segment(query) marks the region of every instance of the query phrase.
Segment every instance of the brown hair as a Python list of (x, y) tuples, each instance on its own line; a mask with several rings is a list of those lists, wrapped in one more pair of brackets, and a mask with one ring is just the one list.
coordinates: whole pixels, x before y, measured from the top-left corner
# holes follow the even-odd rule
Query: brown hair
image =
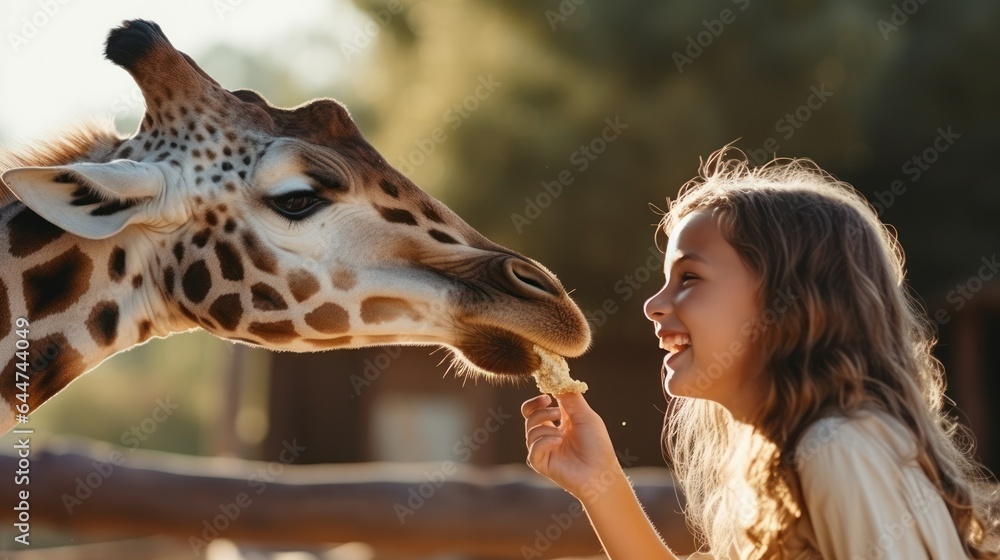
[(918, 448), (918, 462), (946, 503), (964, 547), (972, 558), (1000, 558), (996, 551), (999, 532), (997, 489), (989, 484), (985, 471), (970, 457), (969, 433), (944, 411), (943, 367), (930, 353), (936, 341), (934, 328), (904, 281), (904, 258), (900, 243), (861, 194), (805, 159), (779, 159), (751, 169), (745, 156), (729, 158), (729, 145), (711, 155), (702, 165), (700, 176), (683, 185), (660, 225), (668, 234), (683, 217), (698, 209), (713, 214), (725, 238), (759, 280), (761, 309), (773, 309), (779, 294), (791, 294), (796, 303), (773, 318), (756, 343), (769, 389), (751, 429), (736, 422), (719, 404), (700, 398), (676, 398), (671, 401), (664, 427), (664, 452), (687, 496), (689, 522), (705, 544), (718, 553), (739, 542), (742, 531), (762, 557), (778, 551), (803, 505), (790, 489), (795, 488), (794, 453), (801, 434), (816, 419), (833, 414), (849, 414), (864, 407), (877, 409), (899, 420), (912, 433)]

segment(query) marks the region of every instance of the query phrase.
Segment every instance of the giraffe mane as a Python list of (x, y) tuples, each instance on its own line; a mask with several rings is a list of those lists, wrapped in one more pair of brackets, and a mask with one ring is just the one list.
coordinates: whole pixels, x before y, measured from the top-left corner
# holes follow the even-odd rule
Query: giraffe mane
[[(8, 170), (20, 167), (43, 167), (63, 165), (82, 161), (97, 162), (106, 160), (122, 141), (111, 119), (83, 121), (50, 140), (36, 141), (17, 150), (12, 150), (0, 146), (0, 174)], [(19, 200), (0, 179), (0, 209)]]

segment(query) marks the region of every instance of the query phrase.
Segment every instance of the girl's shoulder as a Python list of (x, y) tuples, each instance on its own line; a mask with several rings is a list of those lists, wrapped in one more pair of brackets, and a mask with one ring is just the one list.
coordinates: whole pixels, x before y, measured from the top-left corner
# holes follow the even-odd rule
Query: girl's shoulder
[[(798, 534), (824, 557), (849, 558), (966, 558), (947, 505), (918, 462), (917, 439), (899, 419), (883, 411), (866, 409), (849, 414), (827, 416), (810, 424), (797, 444), (794, 456), (798, 484), (792, 486), (804, 507), (803, 522)], [(887, 553), (883, 546), (891, 546), (893, 553)]]
[(795, 448), (795, 457), (797, 465), (801, 465), (808, 457), (834, 449), (853, 452), (862, 451), (869, 454), (873, 453), (903, 463), (916, 464), (917, 452), (917, 443), (911, 431), (898, 419), (888, 413), (877, 409), (865, 408), (853, 412), (832, 414), (820, 418), (811, 423), (803, 432)]

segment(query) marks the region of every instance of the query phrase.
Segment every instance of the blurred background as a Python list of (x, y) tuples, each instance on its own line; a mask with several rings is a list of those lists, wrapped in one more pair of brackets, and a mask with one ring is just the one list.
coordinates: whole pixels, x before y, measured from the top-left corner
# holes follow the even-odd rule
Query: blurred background
[[(604, 416), (621, 458), (658, 501), (651, 514), (670, 526), (663, 532), (684, 531), (658, 446), (664, 406), (659, 373), (661, 356), (641, 305), (662, 283), (662, 257), (653, 240), (657, 211), (697, 170), (699, 159), (732, 141), (757, 164), (777, 156), (805, 156), (862, 191), (898, 233), (907, 256), (909, 282), (938, 326), (954, 411), (972, 430), (977, 456), (994, 471), (1000, 468), (1000, 415), (993, 403), (1000, 394), (1000, 195), (993, 166), (1000, 118), (998, 3), (989, 1), (727, 0), (700, 2), (561, 0), (308, 0), (278, 4), (258, 0), (73, 2), (65, 0), (15, 0), (0, 4), (0, 143), (12, 147), (47, 138), (84, 117), (111, 116), (122, 135), (136, 130), (144, 101), (130, 76), (101, 57), (106, 33), (125, 18), (157, 20), (171, 40), (225, 87), (257, 89), (275, 105), (289, 107), (323, 95), (344, 101), (367, 139), (396, 167), (490, 238), (543, 263), (557, 274), (587, 314), (596, 335), (590, 353), (569, 363), (575, 376), (589, 383), (591, 404)], [(236, 346), (199, 331), (157, 340), (108, 360), (32, 416), (36, 449), (84, 470), (37, 475), (62, 513), (36, 517), (31, 548), (16, 543), (9, 523), (0, 528), (0, 557), (19, 558), (379, 558), (543, 558), (600, 552), (586, 525), (557, 490), (526, 469), (519, 404), (535, 393), (534, 387), (494, 387), (445, 374), (444, 351), (388, 348), (295, 355)], [(268, 496), (291, 517), (309, 514), (278, 495), (316, 483), (359, 482), (376, 491), (384, 506), (344, 489), (367, 528), (306, 532), (307, 522), (295, 520), (286, 543), (252, 537), (265, 526), (238, 529), (237, 520), (178, 519), (167, 537), (156, 537), (157, 521), (141, 532), (116, 530), (117, 499), (147, 503), (151, 512), (167, 494), (145, 468), (189, 473), (211, 467), (205, 489), (275, 482)], [(433, 481), (462, 482), (512, 507), (508, 516), (456, 498)], [(515, 478), (550, 500), (540, 505), (528, 494), (496, 493)], [(441, 538), (407, 550), (415, 524)], [(116, 449), (124, 459), (118, 476), (85, 477), (104, 472)], [(411, 499), (430, 483), (434, 508)], [(182, 535), (209, 540), (212, 525), (220, 539), (206, 549)], [(476, 532), (503, 521), (506, 532), (484, 536)], [(0, 452), (12, 453), (13, 437), (0, 440)], [(517, 526), (518, 509), (536, 517)], [(307, 465), (342, 465), (325, 473)]]

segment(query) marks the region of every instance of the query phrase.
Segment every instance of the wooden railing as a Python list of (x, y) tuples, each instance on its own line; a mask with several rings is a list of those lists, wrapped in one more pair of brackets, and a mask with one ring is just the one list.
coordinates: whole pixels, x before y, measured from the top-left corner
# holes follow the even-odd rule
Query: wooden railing
[[(30, 523), (33, 528), (54, 527), (71, 533), (145, 536), (165, 535), (188, 542), (194, 550), (216, 537), (256, 543), (313, 545), (323, 543), (368, 542), (379, 550), (424, 554), (449, 551), (490, 558), (556, 558), (561, 556), (598, 554), (601, 549), (577, 500), (523, 466), (477, 468), (449, 463), (406, 464), (294, 465), (294, 445), (289, 445), (284, 460), (267, 463), (126, 450), (80, 442), (65, 442), (35, 450), (30, 454)], [(669, 477), (665, 469), (630, 469), (639, 498), (666, 541), (679, 552), (687, 553), (693, 548)], [(0, 519), (8, 529), (15, 520), (18, 488), (10, 482), (0, 485)], [(17, 457), (0, 449), (0, 473), (9, 481), (17, 469)]]

